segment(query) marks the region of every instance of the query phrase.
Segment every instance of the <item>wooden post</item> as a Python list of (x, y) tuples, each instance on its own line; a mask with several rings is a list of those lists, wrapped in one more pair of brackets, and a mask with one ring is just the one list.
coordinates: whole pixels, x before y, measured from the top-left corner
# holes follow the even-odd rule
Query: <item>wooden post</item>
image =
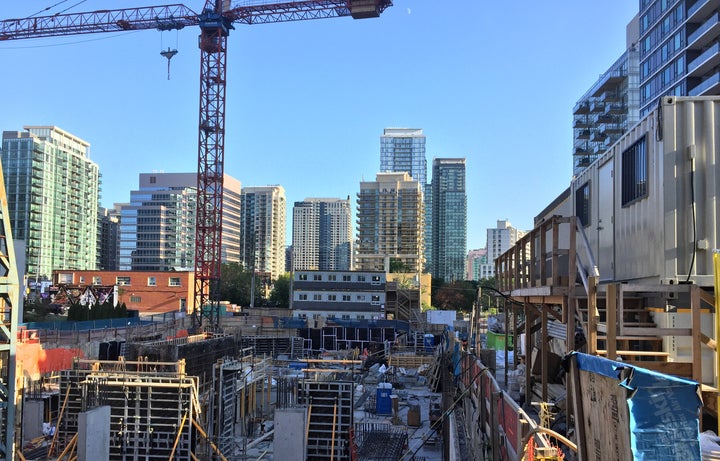
[(183, 416), (180, 426), (179, 426), (177, 435), (175, 439), (169, 459), (169, 461), (173, 461), (174, 455), (182, 433), (183, 428), (188, 415), (188, 411), (186, 411)]
[(533, 390), (531, 383), (532, 374), (531, 370), (533, 365), (532, 356), (531, 326), (534, 321), (534, 312), (529, 308), (527, 303), (524, 303), (525, 323), (525, 360), (526, 370), (524, 379), (525, 381), (526, 404), (528, 405), (532, 403)]
[(694, 284), (690, 286), (692, 332), (692, 379), (702, 384), (702, 352), (701, 309), (699, 292), (700, 288), (698, 285)]
[(491, 424), (490, 424), (492, 433), (491, 436), (492, 461), (500, 461), (500, 445), (501, 441), (500, 437), (499, 428), (500, 405), (498, 405), (502, 398), (502, 392), (492, 392), (491, 405)]
[[(548, 319), (547, 314), (547, 310), (548, 306), (545, 304), (541, 304), (541, 322), (542, 348), (541, 352), (542, 356), (541, 360), (542, 390), (542, 402), (548, 402), (548, 350), (549, 342), (547, 324)], [(528, 371), (526, 367), (526, 375), (531, 374), (529, 369)]]
[(598, 281), (596, 276), (590, 276), (588, 279), (588, 297), (587, 301), (588, 305), (588, 330), (587, 349), (589, 355), (597, 355), (597, 330), (599, 319), (599, 315), (597, 309), (597, 285)]
[(607, 358), (611, 360), (616, 360), (617, 358), (616, 336), (617, 316), (618, 284), (612, 283), (607, 286), (606, 297), (606, 350)]
[[(580, 387), (580, 372), (577, 363), (577, 356), (573, 354), (570, 358), (570, 367), (568, 391), (572, 400), (572, 405), (574, 418), (575, 432), (577, 435), (576, 440), (581, 441), (586, 440), (584, 413), (582, 402), (582, 393)], [(589, 459), (585, 443), (577, 443), (577, 461), (586, 461)]]
[(51, 457), (54, 451), (54, 447), (58, 437), (59, 432), (59, 428), (68, 399), (71, 388), (71, 386), (69, 383), (66, 393), (58, 418), (56, 428), (53, 437), (52, 441), (48, 450), (48, 457)]
[(335, 434), (336, 430), (337, 414), (337, 407), (338, 403), (336, 398), (333, 409), (333, 422), (331, 434), (331, 461), (335, 460), (334, 459)]

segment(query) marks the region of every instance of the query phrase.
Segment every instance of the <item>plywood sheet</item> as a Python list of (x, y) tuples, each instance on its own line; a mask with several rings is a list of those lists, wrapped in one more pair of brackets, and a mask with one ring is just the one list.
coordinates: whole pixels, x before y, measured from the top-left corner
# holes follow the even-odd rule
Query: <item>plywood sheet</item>
[(580, 370), (580, 385), (586, 438), (584, 442), (587, 448), (588, 460), (594, 461), (619, 460), (628, 460), (633, 459), (630, 440), (629, 410), (626, 401), (626, 389), (618, 385), (618, 380), (588, 371)]

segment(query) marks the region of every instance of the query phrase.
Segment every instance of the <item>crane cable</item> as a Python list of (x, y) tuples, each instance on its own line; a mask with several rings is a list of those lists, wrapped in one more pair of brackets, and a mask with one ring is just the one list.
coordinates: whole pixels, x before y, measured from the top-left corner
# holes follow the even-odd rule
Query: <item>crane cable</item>
[(32, 17), (36, 16), (57, 6), (68, 1), (69, 0), (62, 0), (52, 5), (47, 7), (27, 17)]

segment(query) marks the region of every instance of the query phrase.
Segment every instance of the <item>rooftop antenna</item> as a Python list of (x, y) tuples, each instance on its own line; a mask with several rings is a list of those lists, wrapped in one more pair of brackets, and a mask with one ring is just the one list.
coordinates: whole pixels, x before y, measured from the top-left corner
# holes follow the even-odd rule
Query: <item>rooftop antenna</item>
[(170, 59), (178, 53), (177, 49), (172, 49), (168, 47), (168, 49), (159, 53), (164, 57), (167, 58), (168, 64), (168, 75), (167, 79), (170, 80)]

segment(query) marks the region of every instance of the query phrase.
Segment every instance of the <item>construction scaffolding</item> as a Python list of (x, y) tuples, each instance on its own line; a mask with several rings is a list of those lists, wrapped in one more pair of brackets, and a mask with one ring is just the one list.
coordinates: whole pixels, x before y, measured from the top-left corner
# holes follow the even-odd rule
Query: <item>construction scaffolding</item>
[(302, 357), (303, 353), (303, 338), (295, 336), (289, 337), (284, 337), (261, 335), (256, 335), (252, 336), (246, 335), (238, 337), (239, 347), (244, 348), (252, 347), (256, 356), (264, 356), (276, 358), (279, 356), (284, 355), (291, 359)]
[(322, 461), (327, 460), (350, 461), (350, 430), (353, 426), (354, 383), (349, 381), (312, 381), (306, 380), (298, 382), (300, 402), (308, 406), (309, 421), (306, 430), (307, 446), (306, 461)]
[(131, 360), (161, 361), (170, 362), (186, 359), (187, 375), (200, 377), (201, 383), (212, 383), (213, 368), (217, 360), (227, 357), (235, 357), (238, 352), (234, 336), (222, 334), (204, 333), (186, 337), (163, 340), (157, 340), (139, 341), (135, 338), (126, 344), (126, 359)]
[[(79, 427), (80, 414), (94, 408), (105, 406), (110, 408), (109, 461), (146, 460), (191, 460), (194, 456), (193, 424), (200, 412), (198, 397), (198, 381), (196, 377), (185, 375), (184, 362), (102, 361), (76, 360), (73, 369), (62, 371), (60, 377), (60, 392), (63, 398), (54, 437), (48, 451), (49, 455), (57, 454), (59, 447), (69, 447), (83, 428)], [(104, 427), (97, 430), (108, 430)]]

